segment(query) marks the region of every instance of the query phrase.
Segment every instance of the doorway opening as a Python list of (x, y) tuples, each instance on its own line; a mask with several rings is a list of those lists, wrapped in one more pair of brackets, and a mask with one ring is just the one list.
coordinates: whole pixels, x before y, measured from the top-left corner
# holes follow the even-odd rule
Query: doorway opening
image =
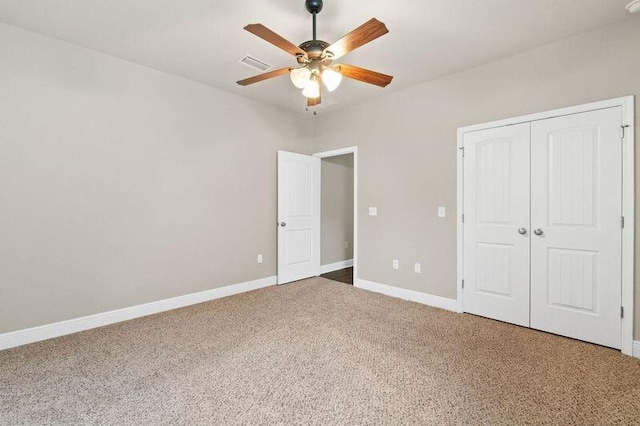
[(329, 279), (347, 284), (353, 285), (357, 276), (356, 268), (357, 238), (357, 148), (354, 147), (314, 154), (314, 156), (321, 159), (321, 251), (320, 276)]

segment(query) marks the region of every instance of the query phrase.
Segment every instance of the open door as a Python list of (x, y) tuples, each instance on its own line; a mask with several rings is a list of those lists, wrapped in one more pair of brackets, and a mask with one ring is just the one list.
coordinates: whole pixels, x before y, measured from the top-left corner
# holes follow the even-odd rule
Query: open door
[(321, 159), (310, 156), (282, 151), (278, 151), (278, 284), (282, 284), (319, 275), (320, 269), (320, 170)]

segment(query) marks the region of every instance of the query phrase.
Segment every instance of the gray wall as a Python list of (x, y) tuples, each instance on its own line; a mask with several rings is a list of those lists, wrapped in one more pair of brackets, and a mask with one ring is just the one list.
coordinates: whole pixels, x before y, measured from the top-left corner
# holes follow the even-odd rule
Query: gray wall
[[(309, 123), (306, 118), (170, 75), (12, 27), (0, 24), (0, 230), (0, 333), (276, 275), (276, 150), (281, 149), (310, 154)], [(264, 264), (256, 264), (256, 254), (264, 253)]]
[[(354, 177), (353, 154), (339, 156), (322, 159), (321, 166), (321, 174), (322, 178), (321, 187), (322, 198), (321, 225), (321, 266), (353, 258), (353, 239), (354, 203), (353, 181)], [(349, 244), (345, 250), (345, 242)]]
[[(276, 219), (275, 152), (278, 148), (307, 154), (351, 145), (359, 145), (359, 188), (360, 278), (451, 298), (455, 297), (456, 127), (631, 94), (640, 95), (640, 19), (638, 15), (624, 23), (577, 36), (415, 87), (388, 94), (355, 107), (319, 115), (312, 124), (303, 117), (0, 23), (0, 333), (275, 275)], [(640, 291), (636, 290), (636, 338), (640, 340)], [(439, 204), (449, 208), (445, 220), (435, 216)], [(366, 215), (368, 205), (380, 208), (377, 218)], [(400, 271), (390, 269), (393, 256), (401, 259)], [(414, 274), (410, 264), (422, 262), (422, 275)], [(313, 149), (306, 132), (312, 125), (315, 130)], [(257, 266), (254, 256), (263, 252), (266, 263)], [(640, 251), (637, 247), (636, 269), (640, 270)]]
[[(315, 123), (314, 152), (340, 148), (345, 140), (359, 148), (359, 278), (450, 298), (456, 298), (456, 129), (463, 126), (626, 95), (640, 95), (640, 15), (622, 23), (574, 37), (418, 86), (388, 94), (352, 108), (320, 115)], [(636, 338), (640, 338), (640, 287), (636, 285)], [(448, 215), (444, 220), (437, 217), (437, 205), (448, 207)], [(391, 259), (395, 257), (401, 259), (401, 270), (391, 270)], [(378, 206), (378, 217), (367, 216), (367, 206)], [(422, 262), (422, 274), (415, 274), (410, 266), (415, 262)], [(640, 271), (640, 248), (636, 247), (636, 270)], [(636, 190), (640, 194), (640, 183), (636, 183)], [(640, 124), (640, 118), (636, 113), (636, 124)], [(640, 225), (640, 208), (636, 220)], [(635, 152), (640, 159), (640, 148)]]

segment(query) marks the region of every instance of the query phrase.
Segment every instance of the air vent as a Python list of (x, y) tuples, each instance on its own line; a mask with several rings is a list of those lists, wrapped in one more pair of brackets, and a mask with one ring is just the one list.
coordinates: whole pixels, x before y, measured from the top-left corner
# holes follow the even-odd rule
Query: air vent
[(264, 62), (249, 55), (244, 56), (239, 62), (248, 66), (254, 69), (262, 72), (267, 71), (272, 66)]

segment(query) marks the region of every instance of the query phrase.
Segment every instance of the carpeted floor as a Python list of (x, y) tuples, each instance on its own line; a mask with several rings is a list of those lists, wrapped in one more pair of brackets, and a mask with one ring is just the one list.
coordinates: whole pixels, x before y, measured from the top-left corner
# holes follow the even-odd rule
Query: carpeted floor
[(4, 425), (29, 424), (359, 424), (638, 424), (640, 420), (640, 363), (613, 350), (468, 315), (457, 314), (364, 291), (345, 284), (319, 278), (273, 287), (27, 346), (0, 352), (0, 423)]

